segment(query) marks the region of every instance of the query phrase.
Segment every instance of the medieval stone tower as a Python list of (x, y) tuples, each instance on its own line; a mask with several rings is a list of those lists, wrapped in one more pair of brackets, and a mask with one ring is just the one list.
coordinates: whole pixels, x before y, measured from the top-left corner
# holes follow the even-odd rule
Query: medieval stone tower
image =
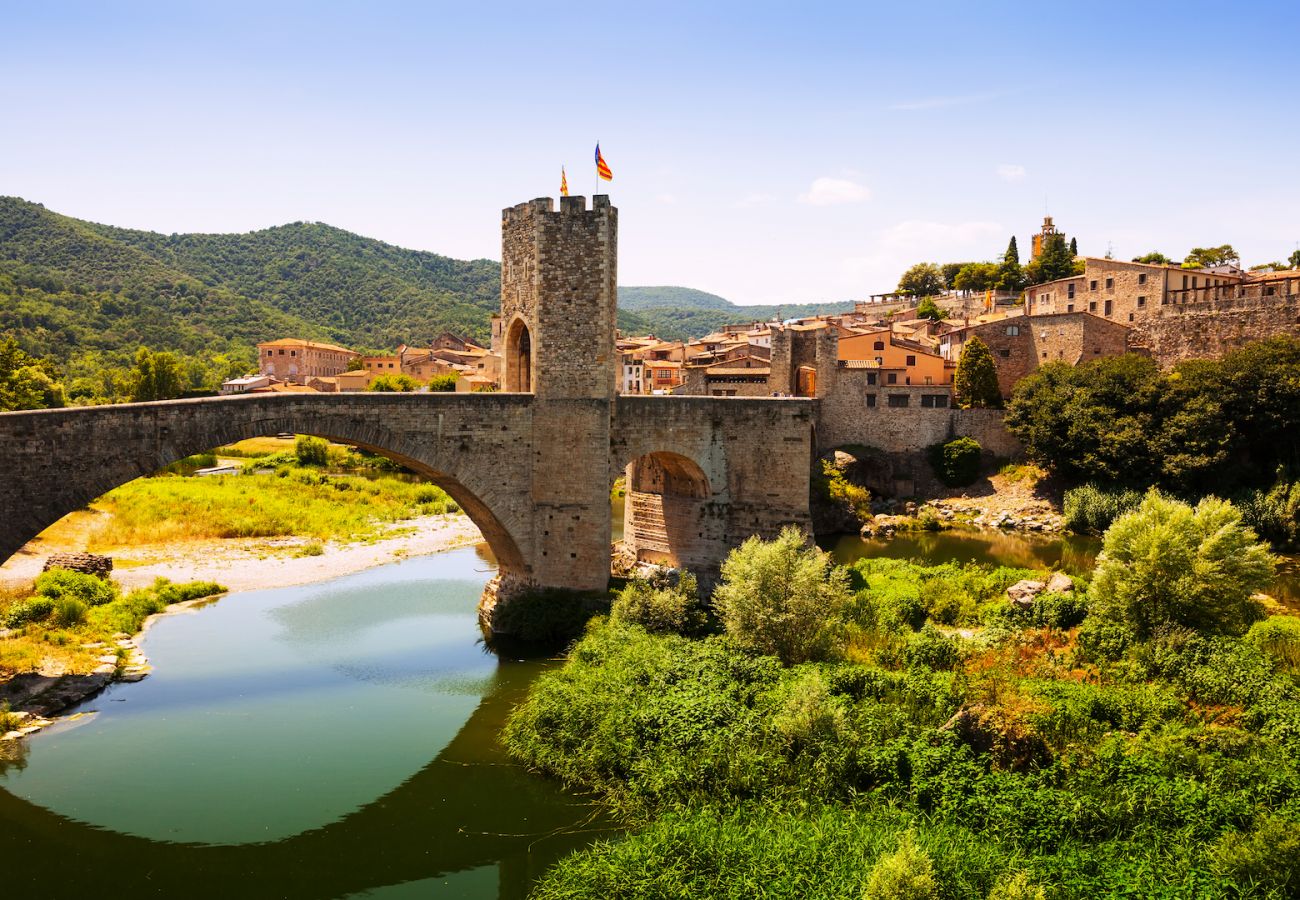
[(605, 195), (596, 195), (589, 211), (584, 196), (562, 197), (558, 213), (548, 197), (503, 210), (501, 317), (505, 391), (534, 393), (532, 471), (554, 474), (533, 481), (533, 501), (539, 513), (536, 517), (534, 576), (539, 584), (565, 584), (602, 591), (608, 582), (610, 529), (609, 478), (610, 427), (618, 363), (615, 354), (617, 212)]

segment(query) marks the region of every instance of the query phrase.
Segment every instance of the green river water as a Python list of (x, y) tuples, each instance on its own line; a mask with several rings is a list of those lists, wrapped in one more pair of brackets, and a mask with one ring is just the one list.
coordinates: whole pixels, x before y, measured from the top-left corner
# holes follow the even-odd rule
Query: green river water
[[(495, 656), (481, 644), (475, 618), (476, 600), (495, 567), (484, 546), (417, 558), (315, 585), (229, 595), (195, 612), (161, 618), (142, 641), (156, 672), (141, 683), (115, 685), (80, 708), (91, 715), (33, 736), (0, 765), (0, 896), (26, 898), (102, 896), (288, 898), (379, 897), (522, 898), (549, 864), (594, 840), (617, 833), (592, 803), (512, 764), (498, 744), (499, 728), (535, 677), (556, 661)], [(1037, 539), (988, 531), (906, 534), (887, 542), (845, 537), (830, 547), (842, 563), (868, 555), (1087, 570), (1099, 546), (1094, 538)], [(1287, 572), (1273, 591), (1286, 601), (1300, 600), (1300, 579)]]

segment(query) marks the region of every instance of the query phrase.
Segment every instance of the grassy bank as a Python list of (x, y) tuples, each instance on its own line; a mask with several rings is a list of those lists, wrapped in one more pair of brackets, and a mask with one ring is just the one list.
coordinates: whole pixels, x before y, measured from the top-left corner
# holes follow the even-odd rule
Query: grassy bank
[(6, 589), (0, 596), (0, 624), (10, 632), (0, 642), (0, 682), (18, 673), (40, 671), (81, 675), (96, 670), (106, 652), (115, 652), (114, 637), (120, 634), (135, 635), (147, 617), (177, 603), (224, 593), (224, 586), (208, 582), (174, 584), (161, 578), (152, 586), (123, 593), (113, 581), (54, 568), (43, 574), (31, 587)]
[(516, 757), (536, 769), (603, 796), (633, 829), (627, 838), (574, 854), (548, 873), (535, 894), (542, 898), (672, 897), (893, 898), (1295, 897), (1300, 891), (1300, 619), (1264, 615), (1248, 596), (1272, 564), (1226, 504), (1189, 508), (1156, 498), (1113, 526), (1093, 582), (1017, 605), (1004, 590), (1021, 572), (970, 566), (929, 567), (871, 559), (839, 572), (795, 544), (748, 546), (729, 560), (703, 626), (688, 589), (641, 586), (592, 623), (561, 669), (543, 675), (508, 723), (503, 739)]

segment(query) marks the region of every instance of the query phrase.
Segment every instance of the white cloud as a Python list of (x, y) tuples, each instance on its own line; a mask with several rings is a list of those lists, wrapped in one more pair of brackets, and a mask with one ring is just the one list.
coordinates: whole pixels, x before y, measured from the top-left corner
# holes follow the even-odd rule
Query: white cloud
[(1027, 174), (1025, 167), (1017, 164), (1003, 164), (998, 166), (996, 170), (999, 177), (1005, 181), (1010, 182), (1016, 182), (1023, 181)]
[(826, 206), (852, 204), (864, 202), (870, 199), (871, 195), (869, 188), (854, 181), (842, 178), (820, 177), (813, 181), (808, 191), (799, 196), (799, 202), (815, 206)]
[(993, 259), (1001, 252), (1000, 240), (1005, 238), (1005, 228), (996, 222), (976, 220), (956, 223), (948, 223), (920, 220), (906, 220), (884, 229), (877, 234), (869, 253), (842, 259), (840, 263), (840, 283), (857, 295), (890, 291), (896, 286), (898, 278), (910, 265), (921, 261), (943, 262), (959, 260)]

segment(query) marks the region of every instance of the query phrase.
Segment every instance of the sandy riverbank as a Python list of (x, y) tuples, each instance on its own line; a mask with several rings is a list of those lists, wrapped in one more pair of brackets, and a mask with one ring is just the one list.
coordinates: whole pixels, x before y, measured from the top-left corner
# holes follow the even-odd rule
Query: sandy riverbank
[[(456, 514), (414, 518), (393, 527), (393, 536), (367, 542), (323, 543), (321, 555), (302, 555), (303, 548), (313, 542), (303, 538), (257, 538), (194, 541), (164, 545), (145, 545), (95, 550), (115, 558), (114, 580), (128, 588), (148, 585), (161, 576), (176, 582), (216, 581), (233, 592), (292, 586), (327, 580), (411, 556), (425, 555), (481, 541), (481, 534), (465, 514)], [(29, 584), (40, 574), (46, 558), (54, 552), (78, 552), (87, 549), (74, 528), (33, 540), (0, 567), (0, 586)]]

